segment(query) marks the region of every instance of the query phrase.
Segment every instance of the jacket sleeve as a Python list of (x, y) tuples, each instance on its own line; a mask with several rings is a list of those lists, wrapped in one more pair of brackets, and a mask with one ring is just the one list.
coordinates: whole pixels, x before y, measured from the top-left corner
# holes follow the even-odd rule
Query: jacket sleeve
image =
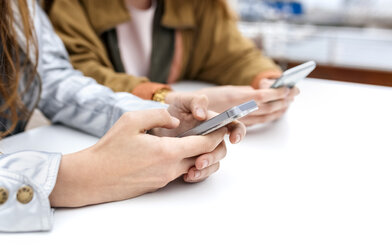
[(68, 59), (68, 55), (62, 42), (59, 37), (55, 34), (47, 17), (39, 7), (38, 7), (40, 32), (38, 34), (40, 58), (38, 69), (39, 74), (42, 80), (42, 92), (39, 107), (44, 114), (54, 122), (59, 122), (69, 126), (99, 137), (104, 135), (106, 132), (117, 120), (124, 112), (149, 109), (162, 108), (168, 107), (157, 102), (143, 100), (131, 94), (123, 92), (115, 93), (107, 87), (97, 84), (95, 80), (91, 78), (83, 76), (81, 72), (74, 70)]
[(224, 9), (217, 1), (202, 1), (198, 3), (204, 7), (196, 8), (196, 12), (203, 10), (203, 13), (196, 13), (198, 26), (202, 32), (198, 42), (203, 42), (206, 49), (204, 52), (203, 66), (199, 71), (198, 80), (213, 82), (222, 85), (249, 85), (262, 78), (277, 77), (280, 73), (280, 68), (269, 58), (263, 55), (253, 42), (242, 35), (237, 26), (236, 18), (229, 13), (228, 9)]
[(55, 184), (61, 159), (61, 154), (50, 153), (31, 151), (24, 151), (6, 155), (0, 155), (0, 232), (12, 232), (43, 231), (50, 230), (53, 224), (53, 211), (50, 206), (49, 197)]
[(79, 0), (55, 0), (52, 6), (49, 14), (53, 25), (57, 33), (63, 41), (67, 49), (70, 56), (71, 62), (75, 68), (83, 72), (83, 74), (93, 78), (103, 85), (110, 87), (113, 91), (120, 92), (132, 92), (135, 87), (144, 83), (149, 83), (148, 79), (144, 77), (137, 77), (123, 73), (119, 73), (115, 71), (108, 57), (105, 47), (89, 21), (82, 5)]

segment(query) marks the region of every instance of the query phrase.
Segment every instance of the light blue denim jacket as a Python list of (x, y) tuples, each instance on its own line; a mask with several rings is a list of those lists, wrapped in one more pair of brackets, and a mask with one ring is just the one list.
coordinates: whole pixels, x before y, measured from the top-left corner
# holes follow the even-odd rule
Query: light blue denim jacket
[[(113, 93), (110, 89), (98, 84), (92, 79), (84, 76), (78, 71), (74, 70), (69, 62), (69, 58), (61, 40), (54, 32), (46, 15), (34, 1), (28, 1), (37, 36), (39, 53), (38, 66), (38, 74), (28, 92), (22, 99), (31, 113), (36, 106), (53, 122), (61, 123), (99, 137), (104, 135), (109, 128), (115, 123), (124, 112), (157, 108), (164, 108), (167, 106), (151, 101), (145, 101), (128, 93)], [(55, 184), (62, 154), (37, 151), (25, 151), (11, 154), (0, 155), (0, 187), (6, 189), (9, 195), (7, 201), (0, 205), (0, 231), (9, 232), (51, 230), (53, 223), (53, 212), (48, 198)], [(16, 196), (18, 189), (25, 185), (30, 186), (34, 192), (33, 200), (26, 204), (19, 203)], [(15, 27), (22, 50), (24, 46), (23, 35), (20, 25), (17, 10), (14, 5), (14, 12), (16, 16)], [(0, 129), (4, 129), (10, 126), (9, 121), (0, 119), (1, 123)], [(24, 89), (27, 75), (22, 75), (20, 91)], [(17, 131), (23, 131), (27, 119), (18, 124)], [(34, 61), (34, 52), (28, 55), (30, 61)]]

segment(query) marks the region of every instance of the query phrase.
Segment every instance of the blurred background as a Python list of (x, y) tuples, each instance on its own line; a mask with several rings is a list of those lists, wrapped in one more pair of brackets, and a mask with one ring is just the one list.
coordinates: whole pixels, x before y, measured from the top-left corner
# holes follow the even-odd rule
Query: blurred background
[(239, 26), (242, 33), (253, 40), (264, 53), (276, 60), (284, 70), (309, 60), (315, 60), (318, 64), (318, 68), (312, 73), (311, 77), (352, 82), (392, 86), (392, 0), (298, 0), (294, 1), (288, 0), (228, 0), (240, 19)]

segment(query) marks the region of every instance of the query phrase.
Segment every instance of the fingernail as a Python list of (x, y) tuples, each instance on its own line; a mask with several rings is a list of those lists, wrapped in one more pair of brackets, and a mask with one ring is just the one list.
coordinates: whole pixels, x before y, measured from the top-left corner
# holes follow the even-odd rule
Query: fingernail
[(202, 163), (202, 169), (206, 168), (208, 165), (208, 161), (207, 160), (203, 160)]
[(241, 139), (241, 137), (238, 133), (235, 138), (235, 144), (239, 143)]
[(204, 112), (201, 108), (197, 108), (196, 111), (196, 115), (201, 118), (204, 118), (205, 117), (205, 113)]
[(196, 179), (200, 177), (201, 173), (200, 171), (195, 171), (194, 174), (194, 178)]

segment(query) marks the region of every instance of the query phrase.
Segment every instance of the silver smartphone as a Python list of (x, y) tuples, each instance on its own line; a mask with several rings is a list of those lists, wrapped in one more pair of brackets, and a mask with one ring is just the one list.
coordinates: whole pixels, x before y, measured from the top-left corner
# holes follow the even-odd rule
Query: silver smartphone
[(233, 107), (226, 111), (208, 120), (178, 136), (179, 137), (184, 137), (194, 135), (206, 135), (232, 122), (237, 119), (241, 118), (258, 109), (257, 103), (253, 100), (247, 102), (237, 106)]
[(277, 79), (273, 85), (270, 87), (272, 88), (287, 87), (291, 88), (295, 86), (295, 84), (307, 77), (316, 67), (316, 65), (315, 61), (310, 61), (308, 62), (307, 62), (292, 68), (285, 71), (281, 77)]

